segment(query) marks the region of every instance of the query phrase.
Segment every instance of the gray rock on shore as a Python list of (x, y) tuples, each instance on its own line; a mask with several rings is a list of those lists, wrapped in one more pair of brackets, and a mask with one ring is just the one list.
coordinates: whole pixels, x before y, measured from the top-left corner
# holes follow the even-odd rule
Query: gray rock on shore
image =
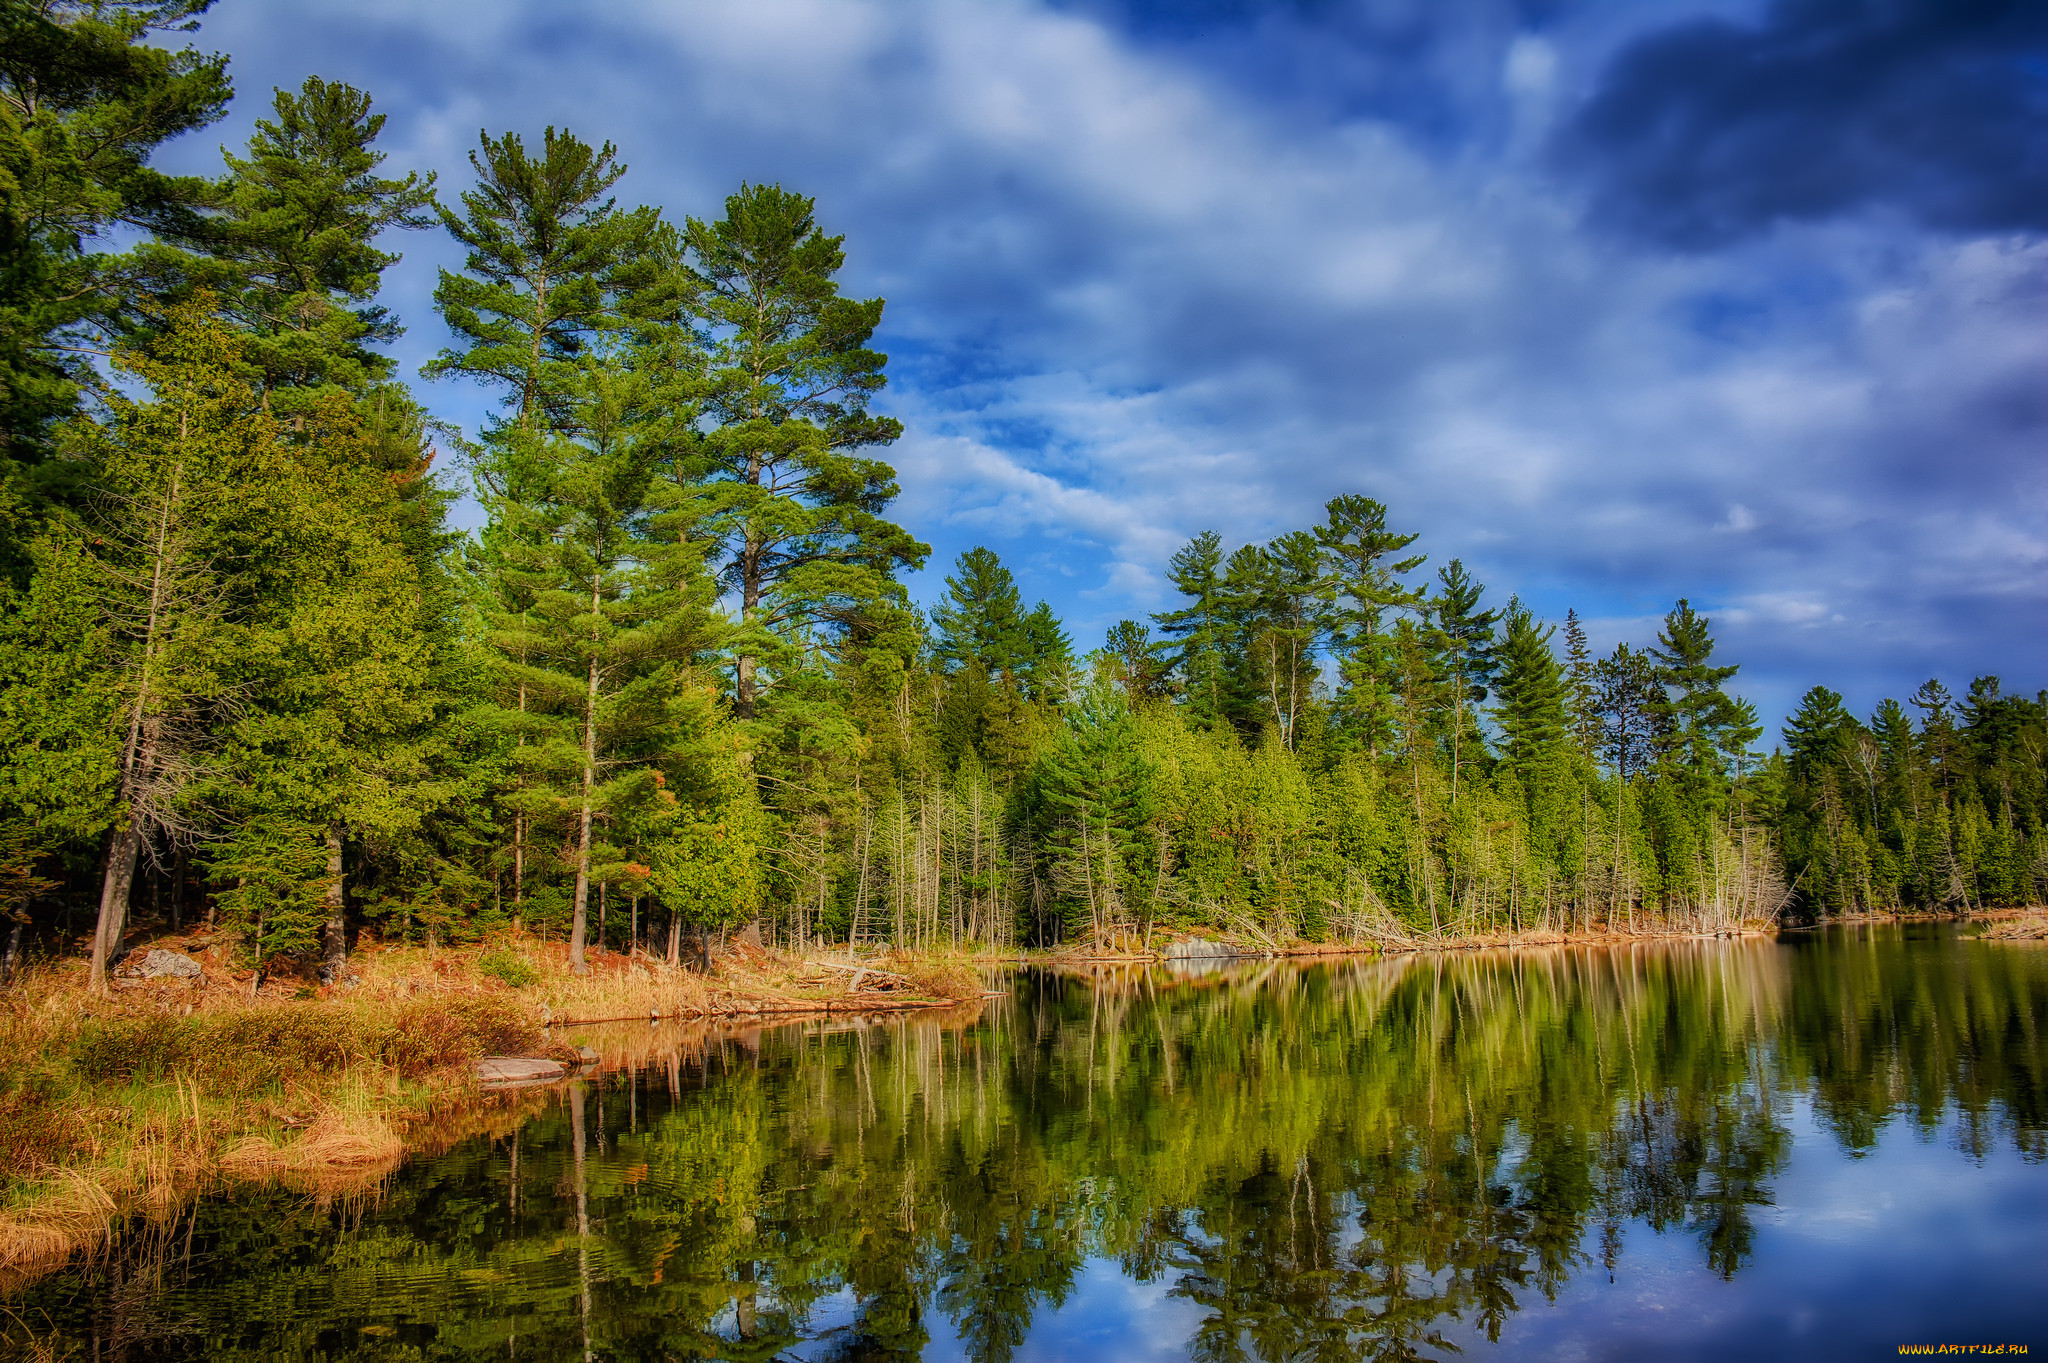
[(485, 1088), (505, 1088), (547, 1083), (566, 1077), (565, 1067), (556, 1061), (542, 1058), (514, 1057), (487, 1057), (478, 1061), (476, 1066), (479, 1079)]
[(160, 978), (199, 979), (203, 973), (201, 965), (188, 956), (164, 949), (151, 949), (134, 963), (136, 971), (144, 978)]

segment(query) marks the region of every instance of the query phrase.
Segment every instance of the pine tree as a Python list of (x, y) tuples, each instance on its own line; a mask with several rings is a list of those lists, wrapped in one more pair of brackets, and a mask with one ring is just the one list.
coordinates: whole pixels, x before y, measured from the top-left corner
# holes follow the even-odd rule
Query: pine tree
[(0, 8), (0, 260), (0, 465), (12, 478), (48, 457), (54, 421), (74, 411), (79, 392), (101, 387), (88, 359), (142, 320), (136, 294), (127, 286), (133, 258), (90, 249), (124, 227), (186, 240), (204, 230), (199, 211), (211, 200), (211, 187), (199, 177), (165, 175), (148, 164), (159, 146), (220, 119), (231, 92), (223, 57), (165, 45), (158, 36), (182, 31), (211, 0), (11, 0)]
[(1150, 617), (1168, 641), (1179, 643), (1171, 658), (1189, 713), (1203, 726), (1223, 725), (1235, 710), (1232, 671), (1228, 655), (1232, 633), (1219, 534), (1204, 530), (1175, 552), (1169, 563), (1167, 577), (1188, 604)]
[(1812, 784), (1824, 770), (1842, 759), (1852, 735), (1861, 728), (1843, 706), (1840, 694), (1816, 685), (1804, 694), (1799, 707), (1786, 723), (1783, 734), (1790, 761), (1792, 779), (1803, 784)]
[(1569, 609), (1564, 623), (1565, 645), (1565, 673), (1568, 689), (1568, 704), (1573, 738), (1582, 753), (1590, 759), (1598, 752), (1600, 722), (1592, 656), (1584, 627), (1574, 609)]
[(583, 438), (551, 443), (553, 525), (543, 553), (534, 558), (526, 638), (499, 664), (522, 698), (534, 701), (533, 743), (519, 751), (519, 764), (532, 782), (515, 796), (524, 813), (564, 830), (573, 882), (569, 967), (584, 972), (591, 884), (626, 862), (617, 843), (604, 840), (604, 826), (659, 798), (652, 768), (668, 743), (669, 705), (678, 670), (710, 645), (710, 583), (702, 572), (694, 505), (662, 506), (669, 497), (656, 483), (656, 468), (664, 457), (659, 416), (644, 405), (655, 386), (616, 352), (596, 349), (584, 358), (573, 402), (563, 408)]
[(1148, 927), (1156, 910), (1161, 870), (1154, 824), (1158, 811), (1155, 770), (1145, 757), (1129, 699), (1108, 671), (1098, 670), (1081, 692), (1057, 741), (1040, 757), (1026, 801), (1039, 832), (1039, 843), (1055, 863), (1057, 894), (1069, 907), (1068, 925), (1076, 931), (1084, 926), (1098, 942), (1133, 924)]
[(1548, 643), (1555, 630), (1541, 626), (1520, 602), (1511, 600), (1504, 615), (1505, 629), (1497, 652), (1499, 671), (1495, 715), (1505, 740), (1504, 758), (1526, 792), (1534, 792), (1559, 780), (1558, 764), (1570, 739), (1570, 721), (1567, 705), (1569, 688)]
[(1025, 695), (1035, 702), (1058, 702), (1066, 700), (1073, 686), (1074, 661), (1071, 641), (1047, 603), (1041, 600), (1022, 620), (1018, 673)]
[(1017, 670), (1025, 650), (1025, 616), (1013, 577), (994, 552), (980, 545), (958, 555), (954, 574), (946, 577), (947, 593), (930, 613), (934, 630), (933, 656), (942, 668), (951, 671), (963, 668), (978, 669), (983, 676), (1006, 678)]
[(1108, 631), (1100, 662), (1133, 705), (1162, 697), (1167, 693), (1169, 665), (1161, 656), (1161, 647), (1150, 639), (1147, 627), (1135, 621), (1121, 620)]
[[(240, 345), (229, 333), (190, 310), (171, 316), (169, 328), (148, 351), (123, 353), (118, 363), (152, 389), (152, 402), (110, 397), (114, 422), (96, 433), (91, 454), (103, 509), (81, 537), (96, 570), (83, 582), (98, 629), (79, 643), (104, 647), (115, 711), (100, 720), (117, 734), (118, 749), (107, 777), (112, 787), (111, 824), (92, 954), (92, 986), (105, 989), (107, 965), (119, 950), (138, 858), (173, 840), (189, 840), (196, 830), (188, 799), (218, 741), (218, 711), (237, 685), (223, 665), (236, 651), (228, 636), (230, 608), (261, 585), (249, 551), (266, 529), (281, 456), (276, 426), (239, 381)], [(241, 564), (237, 582), (222, 572), (223, 564)]]
[(1442, 655), (1441, 672), (1448, 679), (1451, 704), (1451, 787), (1453, 804), (1457, 801), (1460, 776), (1468, 729), (1477, 740), (1472, 707), (1485, 703), (1498, 661), (1495, 654), (1495, 634), (1499, 612), (1478, 607), (1485, 587), (1472, 580), (1459, 559), (1452, 559), (1439, 573), (1439, 590), (1427, 605), (1432, 623), (1431, 639)]
[(1392, 734), (1396, 706), (1393, 679), (1398, 668), (1386, 631), (1386, 613), (1419, 609), (1426, 593), (1399, 580), (1425, 563), (1426, 555), (1401, 555), (1418, 537), (1415, 533), (1397, 534), (1386, 529), (1386, 507), (1370, 498), (1348, 494), (1326, 503), (1326, 523), (1314, 532), (1328, 560), (1332, 583), (1334, 613), (1332, 638), (1345, 688), (1338, 707), (1369, 753), (1376, 756)]
[(259, 119), (244, 157), (231, 156), (207, 243), (211, 258), (183, 261), (186, 274), (220, 298), (226, 315), (250, 335), (247, 358), (260, 374), (259, 388), (282, 413), (298, 412), (312, 396), (335, 389), (358, 397), (389, 376), (393, 361), (368, 346), (395, 340), (403, 331), (389, 311), (373, 303), (384, 272), (401, 259), (374, 244), (388, 228), (419, 229), (432, 224), (433, 173), (388, 180), (375, 173), (386, 156), (371, 146), (384, 126), (385, 115), (370, 113), (371, 97), (352, 86), (309, 76), (298, 94), (274, 91), (274, 119)]
[(434, 301), (460, 345), (444, 351), (422, 371), (432, 377), (460, 376), (500, 389), (502, 412), (487, 424), (469, 462), (489, 518), (471, 565), (489, 592), (483, 608), (509, 693), (498, 717), (498, 734), (512, 745), (511, 863), (515, 921), (526, 911), (529, 821), (547, 798), (518, 789), (533, 755), (519, 752), (548, 728), (539, 713), (524, 719), (531, 700), (521, 668), (539, 664), (544, 624), (534, 615), (539, 595), (559, 583), (560, 561), (554, 537), (562, 515), (559, 459), (586, 390), (585, 358), (592, 347), (610, 345), (642, 316), (672, 308), (680, 284), (671, 237), (652, 209), (621, 211), (607, 193), (625, 172), (611, 143), (595, 147), (550, 126), (536, 158), (517, 134), (483, 135), (469, 158), (479, 183), (461, 195), (462, 214), (440, 208), (442, 224), (468, 249), (462, 274), (441, 271)]
[(1317, 671), (1317, 657), (1331, 627), (1330, 605), (1335, 587), (1326, 571), (1322, 545), (1308, 532), (1289, 532), (1262, 547), (1247, 545), (1232, 554), (1226, 565), (1222, 595), (1232, 618), (1245, 676), (1244, 688), (1286, 748), (1292, 749)]
[(884, 302), (842, 297), (833, 278), (844, 264), (843, 238), (828, 236), (816, 225), (814, 201), (776, 187), (747, 185), (726, 200), (726, 216), (713, 224), (690, 218), (684, 235), (694, 266), (697, 310), (712, 339), (705, 389), (706, 430), (687, 469), (708, 499), (707, 529), (720, 543), (722, 582), (736, 595), (741, 619), (733, 641), (735, 710), (744, 721), (755, 718), (764, 676), (798, 664), (808, 641), (844, 637), (861, 615), (901, 598), (891, 575), (898, 567), (919, 567), (929, 550), (881, 514), (898, 493), (892, 467), (855, 451), (895, 441), (902, 429), (894, 419), (870, 414), (868, 404), (884, 385), (886, 357), (868, 347)]
[[(525, 497), (530, 477), (545, 487), (545, 461), (528, 442), (567, 426), (580, 379), (578, 360), (595, 341), (623, 327), (622, 313), (636, 295), (668, 287), (659, 269), (661, 228), (658, 212), (645, 208), (622, 213), (606, 194), (625, 172), (611, 143), (593, 148), (570, 133), (548, 127), (537, 159), (514, 132), (494, 140), (484, 133), (469, 159), (479, 183), (461, 194), (462, 214), (440, 206), (441, 223), (467, 250), (463, 273), (440, 272), (435, 304), (461, 346), (445, 350), (423, 370), (429, 377), (462, 376), (503, 390), (508, 414), (486, 428), (478, 475), (497, 496)], [(524, 467), (539, 457), (541, 470)]]
[(1602, 753), (1623, 783), (1647, 767), (1657, 750), (1662, 724), (1655, 670), (1650, 658), (1622, 643), (1594, 667), (1600, 717)]
[(1655, 706), (1669, 745), (1663, 757), (1698, 777), (1720, 774), (1721, 731), (1733, 720), (1732, 702), (1722, 687), (1739, 672), (1736, 665), (1715, 665), (1711, 621), (1695, 611), (1684, 598), (1665, 618), (1656, 646), (1647, 652), (1657, 668), (1657, 680), (1663, 691)]

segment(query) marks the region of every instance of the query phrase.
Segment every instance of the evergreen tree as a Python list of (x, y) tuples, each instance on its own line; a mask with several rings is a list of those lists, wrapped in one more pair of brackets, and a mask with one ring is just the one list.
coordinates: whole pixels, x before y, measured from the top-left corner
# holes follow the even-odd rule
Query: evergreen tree
[(1504, 756), (1525, 792), (1533, 792), (1559, 779), (1558, 764), (1570, 739), (1569, 686), (1549, 645), (1554, 630), (1540, 625), (1520, 602), (1511, 600), (1504, 616), (1505, 628), (1497, 653), (1499, 675), (1495, 715), (1505, 741)]
[(213, 192), (203, 178), (168, 175), (150, 167), (151, 156), (166, 142), (218, 120), (231, 93), (225, 58), (163, 43), (162, 35), (183, 31), (211, 0), (5, 0), (0, 5), (0, 555), (0, 570), (19, 582), (26, 567), (18, 552), (27, 529), (16, 519), (76, 478), (77, 465), (48, 464), (56, 422), (75, 411), (80, 392), (102, 387), (90, 361), (142, 321), (132, 256), (94, 250), (125, 229), (189, 240), (205, 230), (200, 214)]
[(1805, 693), (1798, 709), (1789, 719), (1783, 731), (1793, 779), (1803, 784), (1811, 782), (1825, 769), (1842, 758), (1853, 734), (1859, 730), (1857, 723), (1844, 707), (1840, 694), (1816, 685)]
[(1334, 590), (1319, 541), (1308, 532), (1288, 532), (1264, 546), (1246, 546), (1232, 554), (1225, 569), (1224, 590), (1240, 645), (1248, 691), (1286, 748), (1295, 747), (1298, 728), (1317, 674), (1317, 657), (1331, 624), (1329, 605)]
[(498, 733), (512, 744), (510, 856), (515, 920), (526, 911), (529, 821), (548, 801), (521, 788), (534, 756), (521, 751), (547, 727), (540, 714), (522, 720), (532, 702), (523, 667), (542, 663), (545, 629), (536, 612), (540, 595), (560, 585), (561, 457), (573, 444), (580, 402), (588, 411), (586, 357), (593, 346), (613, 346), (630, 325), (627, 312), (656, 311), (675, 293), (676, 263), (654, 210), (621, 211), (608, 192), (625, 172), (611, 143), (594, 148), (568, 132), (549, 127), (536, 158), (517, 134), (483, 135), (470, 159), (478, 184), (461, 195), (462, 214), (440, 207), (442, 225), (468, 249), (462, 274), (441, 270), (434, 301), (460, 346), (445, 350), (422, 371), (431, 376), (462, 376), (501, 390), (501, 414), (488, 421), (469, 463), (489, 518), (476, 549), (474, 568), (488, 589), (484, 607), (493, 647), (508, 664), (498, 674), (510, 689), (498, 717)]
[[(218, 708), (233, 694), (229, 607), (261, 594), (262, 575), (273, 565), (253, 558), (272, 526), (285, 457), (274, 420), (259, 411), (238, 377), (241, 350), (234, 337), (187, 309), (149, 351), (123, 353), (118, 363), (152, 389), (152, 402), (109, 396), (115, 420), (95, 435), (92, 457), (104, 510), (80, 535), (77, 549), (46, 541), (53, 569), (72, 553), (90, 557), (92, 569), (72, 583), (86, 591), (94, 629), (71, 644), (100, 650), (113, 684), (99, 693), (117, 707), (97, 721), (117, 736), (107, 780), (109, 834), (92, 955), (92, 987), (105, 989), (107, 964), (118, 953), (138, 858), (195, 832), (188, 794), (218, 742)], [(89, 730), (60, 744), (78, 757), (103, 749)], [(61, 569), (36, 585), (48, 588), (70, 576)], [(234, 582), (222, 570), (231, 564), (241, 567)]]
[(194, 282), (218, 296), (226, 314), (251, 336), (247, 359), (260, 374), (259, 389), (283, 412), (299, 411), (310, 397), (333, 389), (359, 396), (389, 376), (393, 361), (368, 346), (395, 340), (403, 331), (390, 311), (372, 303), (384, 272), (401, 259), (374, 244), (387, 228), (419, 229), (431, 225), (434, 175), (386, 179), (375, 173), (386, 156), (372, 147), (386, 119), (370, 112), (370, 96), (348, 85), (312, 76), (297, 94), (274, 92), (273, 119), (258, 120), (244, 157), (227, 156), (229, 176), (219, 195), (206, 245), (212, 258), (175, 261)]
[(1328, 560), (1334, 604), (1332, 644), (1339, 657), (1344, 690), (1338, 706), (1368, 752), (1376, 756), (1392, 732), (1396, 702), (1393, 681), (1398, 665), (1386, 633), (1386, 612), (1414, 611), (1421, 606), (1426, 593), (1399, 580), (1423, 564), (1426, 556), (1401, 554), (1419, 538), (1416, 533), (1399, 534), (1386, 529), (1386, 507), (1370, 498), (1348, 494), (1326, 503), (1326, 522), (1314, 532)]
[(1161, 871), (1154, 821), (1158, 811), (1155, 769), (1143, 753), (1138, 726), (1126, 694), (1107, 670), (1099, 669), (1081, 692), (1058, 738), (1039, 759), (1026, 800), (1053, 872), (1053, 892), (1067, 905), (1069, 930), (1087, 929), (1098, 942), (1129, 926), (1147, 929), (1158, 912)]
[[(532, 441), (567, 427), (580, 382), (579, 359), (595, 341), (624, 327), (622, 313), (636, 294), (661, 291), (667, 283), (659, 270), (661, 227), (656, 209), (620, 211), (607, 193), (626, 171), (609, 141), (596, 149), (571, 134), (548, 127), (537, 159), (516, 133), (480, 137), (480, 147), (468, 156), (478, 184), (461, 194), (462, 214), (440, 206), (441, 223), (467, 250), (463, 273), (440, 271), (434, 302), (460, 347), (446, 349), (422, 371), (431, 377), (462, 376), (503, 390), (507, 414), (486, 428), (478, 475), (497, 496), (525, 497), (529, 478), (545, 488), (545, 460)], [(523, 467), (539, 458), (541, 470)]]
[(735, 711), (743, 720), (756, 717), (765, 661), (771, 674), (796, 664), (809, 640), (845, 636), (861, 616), (901, 598), (890, 575), (899, 567), (920, 567), (928, 549), (882, 515), (897, 493), (893, 468), (855, 452), (896, 440), (902, 426), (867, 409), (885, 383), (885, 357), (868, 346), (884, 302), (842, 297), (833, 278), (844, 264), (843, 240), (817, 227), (813, 201), (775, 186), (746, 186), (726, 200), (726, 216), (713, 223), (689, 219), (684, 235), (694, 266), (697, 310), (712, 339), (704, 399), (708, 424), (688, 468), (707, 496), (708, 530), (720, 545), (722, 582), (737, 598), (741, 620), (733, 638)]
[(1600, 719), (1593, 661), (1587, 636), (1574, 608), (1567, 612), (1564, 628), (1565, 640), (1565, 674), (1568, 690), (1568, 707), (1573, 738), (1581, 753), (1591, 759), (1599, 749)]
[(1719, 775), (1723, 731), (1736, 720), (1733, 703), (1722, 688), (1739, 670), (1738, 666), (1713, 663), (1715, 647), (1709, 621), (1682, 598), (1665, 618), (1656, 646), (1648, 650), (1662, 693), (1655, 706), (1667, 744), (1663, 757), (1697, 776)]
[(1594, 673), (1598, 692), (1602, 753), (1623, 783), (1649, 765), (1657, 749), (1663, 724), (1654, 665), (1648, 657), (1623, 643), (1607, 658), (1596, 664)]
[(1180, 608), (1152, 615), (1168, 644), (1179, 643), (1171, 658), (1190, 714), (1201, 724), (1212, 727), (1226, 722), (1238, 708), (1233, 695), (1233, 677), (1228, 654), (1231, 640), (1230, 603), (1222, 569), (1221, 537), (1214, 531), (1202, 531), (1173, 554), (1166, 576), (1187, 603)]
[(1007, 677), (1018, 669), (1025, 652), (1025, 615), (1013, 577), (994, 552), (979, 545), (958, 555), (954, 574), (946, 577), (947, 593), (930, 613), (935, 633), (933, 651), (935, 659), (944, 669), (977, 668), (986, 677)]
[(1490, 684), (1498, 662), (1494, 649), (1498, 611), (1478, 608), (1485, 587), (1472, 580), (1459, 559), (1452, 559), (1439, 573), (1439, 590), (1427, 605), (1432, 623), (1431, 637), (1442, 656), (1440, 671), (1449, 683), (1452, 799), (1456, 803), (1468, 729), (1477, 740), (1473, 707), (1485, 703), (1490, 693)]
[(502, 658), (501, 666), (520, 692), (541, 706), (529, 722), (532, 741), (517, 757), (530, 782), (513, 797), (529, 817), (564, 830), (574, 882), (570, 930), (570, 969), (583, 972), (592, 879), (613, 880), (626, 860), (617, 843), (604, 840), (604, 825), (625, 819), (634, 808), (659, 799), (653, 768), (667, 749), (670, 697), (679, 670), (709, 645), (709, 583), (701, 571), (701, 542), (691, 538), (696, 509), (688, 505), (666, 508), (655, 478), (663, 450), (658, 416), (643, 406), (654, 386), (617, 354), (598, 349), (585, 356), (573, 405), (564, 408), (583, 438), (552, 443), (554, 525), (530, 580), (532, 647)]
[(1150, 639), (1147, 627), (1132, 620), (1123, 620), (1112, 626), (1106, 638), (1101, 661), (1132, 704), (1163, 697), (1168, 689), (1169, 664), (1161, 657), (1162, 648)]
[(1041, 601), (1023, 618), (1018, 673), (1026, 696), (1037, 702), (1058, 702), (1066, 700), (1071, 689), (1074, 664), (1071, 641), (1046, 602)]

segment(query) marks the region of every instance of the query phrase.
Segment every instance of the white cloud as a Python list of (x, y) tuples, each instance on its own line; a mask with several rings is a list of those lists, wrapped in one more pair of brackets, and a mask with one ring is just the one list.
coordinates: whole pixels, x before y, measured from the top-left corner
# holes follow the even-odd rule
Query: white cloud
[[(1462, 553), (1487, 580), (1550, 611), (1653, 620), (1679, 594), (1719, 607), (1736, 646), (1783, 693), (1869, 657), (1884, 678), (1978, 666), (2042, 667), (2041, 631), (1979, 630), (1987, 610), (2043, 622), (2048, 495), (2041, 473), (2048, 243), (1925, 239), (1877, 218), (1794, 229), (1723, 255), (1678, 259), (1584, 233), (1568, 196), (1544, 176), (1535, 129), (1575, 89), (1631, 10), (1596, 7), (1540, 37), (1501, 24), (1462, 40), (1479, 64), (1458, 98), (1505, 101), (1503, 137), (1433, 142), (1392, 117), (1354, 111), (1319, 119), (1085, 17), (1015, 0), (718, 0), (590, 6), (309, 1), (292, 7), (224, 5), (206, 33), (234, 50), (245, 87), (295, 83), (309, 56), (378, 94), (396, 164), (439, 166), (454, 190), (474, 129), (562, 124), (617, 141), (634, 171), (620, 190), (703, 216), (741, 179), (777, 179), (819, 197), (822, 220), (848, 237), (850, 286), (886, 294), (897, 378), (885, 404), (912, 429), (898, 449), (905, 519), (945, 557), (981, 538), (1027, 567), (1026, 587), (1095, 620), (1157, 607), (1162, 561), (1188, 533), (1211, 526), (1240, 541), (1306, 522), (1337, 492), (1372, 492), (1442, 560)], [(420, 358), (432, 350), (428, 269), (395, 282)], [(419, 243), (407, 271), (453, 254)]]

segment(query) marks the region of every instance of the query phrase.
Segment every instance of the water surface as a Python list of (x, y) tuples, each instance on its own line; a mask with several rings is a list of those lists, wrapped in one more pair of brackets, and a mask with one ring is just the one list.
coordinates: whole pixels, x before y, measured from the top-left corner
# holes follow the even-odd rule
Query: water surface
[(1017, 975), (1010, 995), (966, 1014), (716, 1035), (637, 1027), (593, 1036), (612, 1061), (600, 1074), (496, 1115), (493, 1129), (416, 1158), (374, 1194), (324, 1198), (279, 1189), (208, 1197), (173, 1226), (132, 1234), (110, 1262), (49, 1279), (3, 1305), (44, 1338), (85, 1358), (975, 1360), (1896, 1357), (1899, 1344), (2017, 1342), (2048, 1350), (2048, 950), (1967, 940), (1947, 929), (1887, 927), (1730, 942), (1241, 966), (1186, 977), (1161, 970)]

